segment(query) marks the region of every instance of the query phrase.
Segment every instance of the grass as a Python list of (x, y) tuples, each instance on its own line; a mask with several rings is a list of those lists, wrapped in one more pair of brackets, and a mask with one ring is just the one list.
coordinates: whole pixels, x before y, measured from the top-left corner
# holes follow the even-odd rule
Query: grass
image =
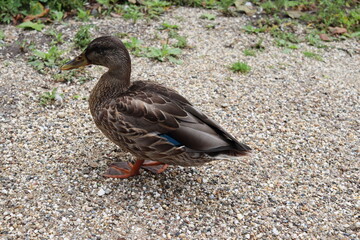
[(87, 45), (91, 42), (92, 38), (90, 31), (90, 29), (94, 27), (93, 25), (83, 25), (85, 26), (81, 26), (79, 30), (75, 35), (74, 42), (76, 47), (83, 50)]
[(0, 40), (4, 40), (5, 38), (5, 34), (3, 30), (0, 30)]
[(40, 23), (36, 23), (29, 21), (28, 22), (24, 22), (18, 25), (17, 27), (27, 29), (32, 29), (38, 31), (42, 31), (42, 30), (45, 26), (44, 24)]
[(303, 53), (305, 57), (311, 58), (316, 60), (319, 61), (323, 61), (323, 58), (318, 54), (312, 52), (304, 51)]
[(40, 95), (39, 100), (40, 105), (44, 105), (43, 106), (54, 103), (55, 101), (59, 101), (62, 102), (64, 95), (59, 93), (58, 94), (57, 88), (54, 88), (52, 91), (48, 92), (46, 92)]
[(174, 47), (177, 48), (184, 48), (188, 47), (187, 40), (188, 39), (184, 36), (179, 35), (177, 32), (172, 31), (170, 32), (169, 33), (169, 37), (175, 39), (177, 42), (171, 45)]
[(130, 37), (130, 41), (124, 41), (124, 44), (126, 48), (130, 51), (136, 56), (141, 56), (142, 48), (143, 41), (138, 39), (134, 37)]
[(147, 15), (150, 18), (156, 18), (166, 11), (164, 10), (171, 5), (171, 3), (167, 1), (159, 0), (148, 0), (143, 2), (144, 7), (143, 10)]
[(176, 31), (180, 29), (180, 27), (179, 26), (175, 24), (173, 25), (166, 22), (165, 22), (161, 24), (161, 25), (158, 29), (162, 31), (166, 31), (168, 34), (168, 36), (166, 42), (168, 44), (170, 39), (175, 39), (176, 41), (176, 43), (172, 44), (173, 47), (178, 48), (185, 48), (188, 46), (187, 43), (187, 38), (184, 36), (182, 36)]
[(279, 47), (283, 47), (289, 49), (298, 49), (298, 47), (296, 44), (300, 43), (301, 41), (296, 35), (290, 32), (285, 32), (277, 28), (274, 28), (270, 33), (275, 39), (275, 44)]
[(77, 9), (77, 14), (76, 18), (79, 20), (84, 22), (89, 20), (90, 16), (90, 10), (87, 10), (80, 8)]
[(55, 31), (54, 29), (51, 29), (44, 33), (47, 35), (51, 37), (52, 37), (51, 45), (55, 45), (59, 44), (64, 43), (63, 34), (63, 33)]
[[(180, 56), (182, 52), (180, 48), (178, 47), (173, 47), (176, 45), (181, 45), (181, 47), (186, 46), (186, 39), (184, 43), (179, 44), (180, 41), (172, 46), (165, 44), (162, 45), (161, 48), (155, 47), (143, 47), (143, 41), (139, 39), (134, 37), (130, 37), (130, 41), (124, 41), (124, 45), (133, 55), (138, 56), (146, 57), (157, 60), (162, 62), (167, 61), (169, 61), (176, 64), (181, 64), (182, 62), (178, 57)], [(175, 36), (179, 38), (182, 36)]]
[(18, 16), (22, 16), (22, 17), (30, 15), (35, 15), (41, 13), (45, 8), (42, 3), (46, 3), (46, 5), (50, 10), (50, 12), (55, 12), (49, 15), (54, 20), (59, 20), (61, 15), (59, 12), (63, 13), (62, 16), (63, 16), (65, 12), (69, 12), (74, 9), (82, 8), (87, 1), (83, 0), (72, 0), (74, 1), (62, 0), (33, 1), (23, 0), (0, 0), (0, 22), (8, 24), (12, 22)]
[(54, 10), (53, 9), (50, 13), (51, 20), (52, 19), (56, 22), (60, 22), (63, 18), (64, 17), (64, 13), (61, 11)]
[(79, 69), (76, 71), (70, 71), (60, 72), (52, 75), (55, 82), (68, 83), (74, 83), (74, 79), (76, 79), (76, 82), (79, 84), (84, 84), (89, 78), (86, 73), (83, 69)]
[(147, 17), (151, 19), (156, 18), (166, 11), (165, 10), (172, 4), (168, 1), (156, 0), (148, 0), (146, 1), (142, 1), (140, 5), (132, 4), (128, 4), (120, 5), (117, 7), (118, 11), (118, 13), (122, 15), (125, 19), (132, 19), (135, 23), (140, 19), (146, 16)]
[(230, 67), (230, 69), (234, 72), (239, 72), (245, 74), (251, 71), (251, 67), (247, 64), (244, 62), (237, 62), (233, 63)]
[(252, 49), (245, 49), (243, 52), (245, 56), (256, 56), (256, 51)]
[(266, 27), (263, 27), (259, 28), (249, 25), (247, 25), (243, 27), (243, 30), (248, 33), (259, 33), (264, 32), (266, 31)]
[(201, 19), (214, 20), (216, 19), (216, 16), (212, 14), (206, 13), (204, 15), (203, 13), (200, 17)]
[[(43, 18), (23, 23), (20, 27), (41, 31), (44, 23), (48, 21), (49, 18), (56, 22), (60, 22), (65, 16), (73, 16), (79, 20), (86, 21), (93, 15), (98, 18), (112, 13), (116, 13), (127, 19), (132, 19), (135, 23), (138, 19), (145, 18), (156, 18), (169, 9), (171, 5), (177, 5), (215, 9), (227, 16), (239, 15), (236, 10), (239, 6), (244, 4), (244, 1), (228, 0), (149, 0), (137, 1), (136, 4), (130, 3), (135, 1), (99, 0), (94, 1), (84, 0), (43, 0), (39, 1), (33, 0), (29, 1), (25, 0), (0, 0), (0, 23), (21, 23), (26, 16), (33, 15), (45, 14)], [(262, 8), (264, 13), (268, 16), (262, 16), (261, 20), (268, 21), (260, 27), (248, 26), (244, 27), (245, 31), (253, 33), (257, 33), (265, 31), (270, 31), (273, 27), (273, 19), (286, 19), (290, 16), (292, 22), (296, 24), (301, 22), (318, 30), (323, 31), (329, 31), (329, 27), (342, 27), (347, 29), (349, 33), (347, 37), (359, 37), (359, 34), (352, 34), (360, 32), (360, 6), (358, 0), (278, 0), (271, 1), (260, 0), (249, 0), (252, 4), (254, 8), (258, 9)], [(214, 20), (216, 15), (205, 13), (200, 17), (210, 20)], [(258, 20), (253, 20), (254, 26)], [(50, 9), (49, 13), (46, 13), (46, 9)], [(91, 13), (92, 9), (97, 11)]]
[[(147, 0), (141, 1), (141, 4), (132, 4), (128, 2), (120, 5), (118, 0), (99, 0), (95, 1), (81, 0), (72, 0), (74, 1), (62, 0), (30, 1), (24, 0), (0, 0), (0, 22), (5, 23), (13, 22), (13, 18), (19, 15), (25, 16), (38, 14), (44, 11), (45, 6), (50, 9), (50, 18), (56, 21), (60, 21), (64, 16), (66, 12), (71, 12), (75, 9), (76, 16), (79, 20), (86, 21), (90, 16), (90, 11), (95, 3), (100, 4), (99, 12), (99, 16), (117, 12), (122, 14), (124, 18), (136, 20), (145, 16), (151, 18), (156, 18), (168, 9), (171, 4), (195, 7), (212, 8), (216, 8), (225, 15), (231, 16), (235, 14), (231, 8), (236, 8), (235, 4), (239, 1), (231, 0), (174, 0), (170, 1), (156, 0)], [(357, 0), (276, 0), (272, 1), (258, 0), (249, 0), (252, 4), (258, 8), (262, 8), (264, 12), (271, 16), (275, 15), (282, 16), (288, 16), (290, 11), (295, 11), (299, 12), (299, 19), (315, 26), (320, 29), (324, 29), (330, 26), (344, 27), (348, 29), (352, 32), (360, 31), (360, 7)], [(214, 19), (214, 15), (208, 14), (202, 15), (208, 19)]]
[(357, 0), (310, 0), (306, 1), (300, 0), (294, 0), (292, 1), (288, 0), (260, 1), (252, 0), (252, 2), (261, 6), (267, 14), (287, 15), (289, 10), (298, 11), (300, 20), (304, 21), (308, 24), (312, 24), (321, 29), (325, 29), (331, 26), (344, 27), (352, 31), (360, 31), (359, 23), (360, 25), (360, 7)]
[(318, 48), (327, 48), (327, 44), (326, 46), (321, 39), (320, 40), (319, 34), (316, 33), (316, 32), (312, 32), (310, 33), (306, 36), (306, 40), (308, 44), (314, 46)]
[(57, 67), (60, 65), (60, 57), (63, 52), (64, 51), (59, 50), (57, 46), (53, 45), (48, 51), (49, 52), (44, 52), (36, 49), (32, 51), (33, 55), (31, 56), (30, 57), (28, 61), (30, 65), (34, 67), (34, 69), (35, 69), (41, 73), (46, 73), (49, 69)]
[(141, 8), (135, 5), (124, 5), (121, 9), (120, 13), (122, 13), (123, 18), (128, 19), (132, 19), (135, 24), (139, 18), (140, 19), (143, 18), (144, 14), (141, 12)]
[(173, 25), (166, 22), (164, 22), (164, 24), (163, 22), (159, 28), (159, 30), (178, 30), (179, 28), (179, 26), (177, 25)]
[(149, 58), (155, 59), (162, 62), (167, 60), (173, 63), (177, 64), (181, 64), (183, 62), (177, 57), (182, 53), (181, 49), (177, 48), (172, 48), (171, 46), (164, 44), (161, 48), (151, 47), (147, 48), (146, 51), (145, 56)]
[[(348, 37), (360, 38), (360, 6), (357, 0), (278, 0), (271, 1), (260, 0), (247, 0), (257, 9), (262, 8), (264, 14), (257, 18), (252, 18), (252, 24), (244, 26), (243, 30), (250, 34), (260, 34), (268, 31), (275, 39), (274, 43), (287, 51), (299, 48), (299, 43), (304, 42), (319, 48), (324, 48), (328, 46), (319, 38), (319, 33), (328, 34), (330, 41), (344, 39)], [(87, 0), (39, 0), (0, 0), (0, 23), (9, 23), (13, 22), (22, 28), (41, 32), (49, 22), (61, 22), (65, 16), (68, 18), (72, 17), (82, 21), (87, 21), (92, 17), (100, 17), (114, 13), (126, 19), (136, 21), (143, 18), (157, 18), (174, 5), (178, 5), (214, 9), (226, 16), (235, 16), (239, 14), (235, 10), (245, 1), (227, 0), (154, 0), (132, 1), (102, 0), (91, 1)], [(129, 50), (136, 56), (143, 56), (162, 61), (170, 61), (176, 63), (182, 63), (179, 59), (181, 48), (187, 48), (187, 38), (178, 33), (180, 26), (163, 22), (158, 30), (167, 31), (166, 44), (162, 44), (160, 48), (152, 47), (144, 48), (140, 39), (132, 38), (126, 43)], [(64, 42), (62, 34), (50, 29), (45, 34), (52, 38), (51, 45), (48, 52), (42, 52), (38, 50), (34, 50), (29, 62), (34, 68), (41, 72), (58, 64), (55, 59), (58, 54), (59, 50), (56, 46)], [(91, 31), (92, 25), (83, 25), (74, 37), (75, 46), (82, 50), (92, 41)], [(299, 38), (294, 29), (298, 23), (305, 23), (307, 34), (305, 38)], [(347, 33), (337, 36), (330, 36), (329, 27), (342, 27), (347, 29)], [(256, 46), (252, 46), (242, 52), (247, 56), (255, 56), (257, 50), (263, 50), (261, 43)], [(207, 20), (215, 20), (217, 14), (204, 13), (200, 17)], [(30, 21), (22, 22), (25, 17), (33, 15), (42, 15), (42, 18), (35, 18)], [(207, 28), (215, 28), (216, 24), (208, 24)], [(320, 59), (319, 57), (309, 55), (305, 57)], [(234, 68), (233, 71), (243, 72)]]
[(235, 0), (219, 0), (217, 6), (218, 4), (218, 9), (226, 16), (233, 16), (234, 14), (234, 12), (230, 10), (230, 6), (234, 5), (235, 4)]

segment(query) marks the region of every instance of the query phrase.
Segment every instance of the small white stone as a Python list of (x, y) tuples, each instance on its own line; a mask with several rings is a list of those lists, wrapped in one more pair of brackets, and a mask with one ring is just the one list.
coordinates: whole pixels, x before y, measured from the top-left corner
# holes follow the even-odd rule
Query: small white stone
[(98, 196), (102, 196), (106, 194), (104, 193), (106, 193), (104, 189), (100, 188), (98, 192), (97, 193)]
[(67, 115), (63, 112), (58, 112), (57, 115), (59, 118), (63, 118)]
[(241, 214), (237, 214), (237, 218), (240, 220), (242, 220), (244, 217), (245, 216)]
[(355, 208), (358, 210), (360, 210), (360, 200), (358, 200), (355, 204)]
[(256, 235), (257, 240), (258, 239), (261, 239), (264, 235), (264, 233), (260, 233)]
[(352, 225), (350, 227), (351, 230), (356, 231), (360, 230), (360, 222), (357, 222)]
[(273, 234), (275, 235), (279, 235), (279, 231), (274, 227), (272, 230)]

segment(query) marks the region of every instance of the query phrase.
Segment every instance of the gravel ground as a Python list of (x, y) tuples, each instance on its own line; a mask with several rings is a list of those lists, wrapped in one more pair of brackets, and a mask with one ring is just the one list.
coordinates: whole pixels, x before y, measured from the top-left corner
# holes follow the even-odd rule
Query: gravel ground
[[(353, 40), (327, 44), (334, 48), (319, 49), (300, 43), (300, 49), (287, 53), (274, 45), (274, 41), (268, 34), (250, 35), (240, 30), (249, 23), (246, 17), (230, 18), (219, 16), (213, 21), (200, 19), (201, 14), (210, 11), (201, 9), (177, 8), (167, 13), (156, 21), (139, 20), (136, 24), (119, 18), (92, 20), (99, 28), (93, 30), (94, 37), (107, 34), (126, 33), (144, 40), (147, 46), (159, 44), (155, 34), (164, 37), (167, 33), (160, 33), (156, 28), (164, 21), (180, 25), (180, 34), (187, 35), (190, 48), (183, 50), (183, 65), (156, 62), (145, 58), (133, 57), (133, 80), (154, 80), (176, 89), (240, 140), (254, 149), (252, 156), (233, 161), (219, 161), (194, 168), (173, 167), (159, 176), (144, 172), (139, 176), (123, 180), (102, 178), (108, 163), (116, 160), (133, 158), (106, 139), (96, 128), (91, 118), (86, 100), (73, 98), (76, 94), (85, 98), (105, 69), (97, 66), (85, 69), (89, 76), (87, 82), (56, 83), (52, 74), (43, 75), (36, 72), (26, 61), (26, 55), (15, 51), (10, 55), (4, 47), (0, 47), (0, 112), (1, 134), (0, 138), (1, 180), (0, 210), (1, 214), (0, 239), (360, 239), (360, 140), (360, 68), (359, 43)], [(33, 31), (26, 31), (10, 26), (2, 26), (9, 43), (21, 39), (35, 39), (38, 48), (48, 46), (49, 39)], [(63, 32), (67, 42), (61, 46), (69, 59), (80, 52), (72, 49), (72, 39), (81, 22), (70, 21), (54, 27)], [(56, 87), (64, 94), (63, 102), (41, 107), (38, 102), (39, 95)], [(227, 66), (236, 61), (245, 61), (253, 68), (248, 75), (232, 73)], [(241, 52), (262, 37), (265, 50), (254, 57), (246, 56)], [(324, 62), (304, 57), (302, 50), (320, 53)], [(206, 29), (207, 24), (216, 24), (214, 29)]]

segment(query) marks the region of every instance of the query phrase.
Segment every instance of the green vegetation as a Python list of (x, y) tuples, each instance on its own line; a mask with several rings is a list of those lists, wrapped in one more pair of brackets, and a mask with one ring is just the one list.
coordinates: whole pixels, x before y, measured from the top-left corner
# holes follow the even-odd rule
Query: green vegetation
[(171, 3), (166, 1), (160, 0), (148, 0), (143, 2), (144, 7), (143, 8), (144, 12), (151, 18), (155, 18), (164, 13), (165, 9), (171, 5)]
[(175, 30), (175, 29), (178, 30), (179, 28), (179, 26), (177, 25), (172, 25), (166, 22), (164, 22), (164, 24), (163, 22), (159, 28), (159, 30), (172, 30), (170, 29)]
[(29, 22), (24, 22), (18, 25), (17, 27), (22, 28), (31, 29), (39, 31), (43, 31), (42, 30), (45, 26), (44, 24), (31, 22), (32, 21), (27, 21)]
[(155, 0), (148, 0), (146, 1), (142, 1), (140, 5), (132, 4), (117, 5), (115, 8), (117, 13), (121, 14), (125, 19), (132, 19), (135, 23), (137, 20), (142, 18), (146, 16), (146, 17), (151, 18), (156, 18), (160, 15), (165, 12), (166, 8), (171, 5), (171, 3), (167, 1)]
[(64, 95), (57, 92), (57, 88), (55, 88), (50, 92), (46, 92), (41, 95), (40, 95), (39, 99), (40, 105), (44, 105), (43, 106), (56, 102), (54, 101), (62, 101)]
[(179, 35), (179, 33), (174, 31), (170, 31), (169, 34), (169, 38), (172, 38), (176, 40), (177, 42), (175, 44), (171, 45), (176, 48), (186, 48), (188, 46), (187, 43), (187, 38), (184, 36)]
[(73, 9), (83, 8), (84, 4), (88, 1), (82, 0), (76, 0), (72, 1), (66, 0), (44, 0), (40, 1), (32, 0), (0, 0), (0, 23), (11, 23), (15, 19), (22, 16), (37, 15), (43, 13), (45, 8), (44, 5), (46, 5), (50, 10), (50, 17), (54, 17), (53, 20), (59, 20), (60, 16), (59, 12), (69, 12)]
[(173, 48), (166, 44), (161, 47), (162, 48), (150, 47), (145, 50), (147, 51), (145, 54), (146, 57), (155, 59), (162, 62), (168, 60), (173, 63), (177, 64), (181, 64), (182, 62), (178, 57), (181, 53), (182, 52), (181, 49), (177, 48)]
[[(162, 44), (161, 48), (153, 47), (142, 47), (143, 41), (134, 37), (130, 37), (130, 41), (124, 41), (124, 44), (128, 50), (130, 50), (133, 55), (151, 58), (162, 62), (167, 60), (173, 63), (177, 64), (181, 64), (183, 62), (182, 61), (178, 59), (178, 58), (182, 51), (181, 51), (180, 47), (182, 47), (186, 46), (186, 37), (183, 41), (181, 36), (178, 35), (174, 37), (176, 37), (181, 40), (174, 44), (173, 47), (167, 44)], [(179, 48), (174, 46), (179, 45)], [(173, 32), (173, 34), (178, 34), (175, 32)]]
[[(257, 33), (265, 31), (270, 31), (280, 24), (273, 21), (275, 19), (287, 20), (287, 22), (296, 24), (300, 22), (310, 25), (317, 30), (329, 31), (329, 27), (339, 27), (346, 28), (349, 34), (347, 36), (354, 36), (358, 38), (359, 34), (351, 34), (360, 32), (360, 6), (358, 0), (278, 0), (271, 1), (263, 0), (249, 0), (252, 4), (252, 10), (248, 10), (243, 1), (229, 0), (152, 0), (136, 1), (136, 4), (128, 1), (106, 0), (98, 0), (94, 1), (84, 0), (76, 0), (72, 1), (66, 0), (0, 0), (0, 23), (21, 23), (27, 16), (35, 16), (20, 27), (35, 29), (39, 31), (44, 27), (40, 26), (49, 18), (58, 22), (62, 20), (66, 14), (72, 16), (82, 21), (87, 21), (91, 16), (99, 17), (113, 13), (120, 15), (126, 19), (131, 19), (135, 22), (139, 19), (144, 17), (149, 18), (156, 18), (167, 10), (172, 5), (178, 5), (207, 8), (215, 9), (227, 16), (235, 16), (244, 13), (253, 14), (261, 8), (268, 16), (264, 16), (259, 20), (253, 20), (253, 27), (247, 26), (244, 27), (245, 31), (250, 32)], [(207, 13), (200, 17), (210, 20), (215, 20), (215, 15)], [(45, 16), (40, 20), (36, 20), (41, 16)]]
[(69, 83), (73, 83), (75, 78), (78, 81), (75, 81), (79, 84), (84, 84), (89, 78), (83, 68), (81, 68), (76, 71), (70, 71), (60, 72), (52, 75), (55, 82)]
[(311, 58), (319, 61), (323, 61), (323, 58), (318, 54), (312, 52), (304, 51), (303, 53), (305, 57)]
[(168, 36), (166, 41), (168, 45), (170, 39), (175, 39), (176, 41), (176, 43), (172, 44), (173, 47), (178, 48), (186, 48), (187, 46), (187, 40), (185, 36), (182, 36), (176, 31), (180, 29), (180, 28), (177, 24), (173, 25), (166, 22), (165, 22), (160, 25), (159, 30), (166, 31), (167, 31), (168, 35)]
[(85, 26), (81, 26), (79, 30), (76, 34), (74, 40), (75, 46), (83, 50), (91, 41), (92, 39), (91, 35), (90, 30), (93, 26), (94, 25), (83, 25)]
[(230, 69), (234, 72), (247, 73), (251, 70), (251, 67), (247, 64), (243, 62), (237, 62), (233, 63), (230, 67)]
[(60, 22), (63, 18), (64, 17), (64, 13), (60, 11), (54, 10), (53, 9), (50, 13), (50, 15), (51, 19), (52, 19), (56, 22)]
[[(53, 22), (61, 22), (65, 18), (74, 18), (81, 21), (87, 21), (91, 18), (107, 15), (117, 16), (136, 21), (140, 19), (158, 18), (162, 14), (173, 6), (178, 5), (218, 10), (216, 14), (206, 13), (202, 14), (200, 18), (208, 20), (206, 28), (212, 29), (216, 26), (212, 20), (216, 20), (216, 15), (221, 13), (225, 16), (237, 16), (245, 13), (249, 15), (255, 14), (260, 9), (264, 9), (258, 17), (251, 18), (251, 24), (243, 27), (244, 32), (260, 35), (265, 32), (269, 33), (273, 36), (275, 45), (286, 51), (297, 50), (302, 42), (320, 48), (327, 48), (326, 41), (341, 40), (347, 38), (360, 38), (360, 5), (357, 0), (276, 0), (272, 1), (262, 0), (248, 0), (252, 5), (250, 10), (248, 5), (244, 5), (245, 1), (231, 0), (158, 0), (129, 1), (107, 0), (29, 0), (0, 0), (0, 23), (14, 23), (20, 28), (39, 31), (43, 31), (45, 24)], [(161, 40), (160, 47), (144, 47), (142, 40), (132, 37), (125, 43), (126, 47), (136, 56), (148, 57), (160, 61), (169, 61), (175, 63), (181, 63), (179, 57), (182, 53), (181, 49), (188, 47), (186, 37), (179, 34), (180, 26), (164, 22), (158, 29), (168, 34), (165, 40), (160, 33), (155, 40)], [(57, 47), (64, 42), (63, 34), (51, 29), (43, 33), (52, 38), (47, 53), (34, 49), (33, 43), (26, 41), (19, 43), (21, 50), (33, 52), (28, 61), (34, 68), (43, 73), (49, 69), (59, 65), (61, 51)], [(91, 31), (92, 25), (83, 25), (74, 37), (74, 43), (77, 48), (83, 49), (92, 41)], [(255, 45), (249, 46), (243, 52), (245, 56), (256, 56), (257, 51), (263, 51), (262, 38)], [(245, 73), (251, 70), (247, 64), (237, 62), (231, 66), (232, 71)], [(304, 24), (306, 36), (301, 37), (297, 33), (299, 23)], [(303, 52), (304, 56), (322, 61), (321, 55)], [(60, 74), (57, 78), (67, 81), (68, 77)], [(4, 32), (0, 30), (0, 41), (4, 39)], [(128, 38), (127, 34), (121, 36)]]
[(212, 14), (206, 13), (204, 15), (203, 13), (200, 17), (201, 19), (214, 20), (215, 20), (216, 16)]
[(250, 33), (259, 33), (264, 32), (266, 31), (266, 27), (263, 27), (259, 28), (249, 25), (247, 25), (243, 27), (243, 30), (245, 30), (245, 32)]
[(136, 56), (141, 56), (142, 48), (143, 41), (138, 39), (134, 37), (130, 37), (130, 41), (124, 41), (124, 44), (126, 48), (130, 51)]
[(256, 51), (252, 49), (245, 49), (243, 52), (245, 56), (256, 56)]
[(47, 71), (51, 68), (58, 67), (60, 64), (60, 57), (63, 52), (64, 51), (60, 51), (55, 45), (50, 48), (48, 52), (43, 52), (39, 50), (36, 50), (36, 49), (32, 51), (33, 55), (29, 57), (29, 64), (33, 66), (35, 69), (41, 73), (45, 73)]
[(292, 43), (300, 43), (300, 39), (294, 34), (290, 32), (285, 32), (278, 29), (276, 29), (270, 32), (273, 37), (284, 40), (285, 41)]
[(235, 0), (219, 0), (217, 4), (220, 11), (226, 16), (233, 16), (235, 15), (233, 11), (231, 10), (230, 9), (231, 6), (235, 4)]
[(145, 15), (140, 11), (140, 7), (139, 7), (135, 5), (124, 5), (121, 11), (119, 11), (123, 13), (122, 17), (123, 16), (126, 19), (132, 19), (135, 24), (137, 20), (142, 18)]
[(53, 45), (60, 44), (64, 42), (63, 35), (61, 32), (57, 32), (53, 29), (49, 29), (51, 30), (48, 30), (45, 34), (52, 37), (52, 40), (50, 44)]
[(0, 30), (0, 40), (4, 40), (5, 38), (5, 34), (3, 30)]
[(90, 17), (90, 12), (89, 10), (85, 10), (80, 8), (77, 9), (77, 14), (76, 18), (81, 21), (88, 21)]
[(313, 33), (309, 33), (306, 37), (306, 40), (308, 44), (314, 46), (318, 48), (327, 48), (327, 45), (323, 44), (323, 42), (320, 38), (318, 33), (317, 35), (316, 32), (311, 32)]
[(351, 31), (360, 31), (360, 7), (357, 0), (306, 0), (308, 1), (300, 0), (289, 1), (291, 0), (258, 1), (254, 0), (250, 2), (259, 4), (263, 8), (266, 13), (280, 15), (284, 14), (294, 18), (298, 18), (308, 24), (313, 24), (320, 29), (325, 29), (330, 26), (344, 27)]
[[(219, 3), (219, 0), (172, 0), (171, 2), (175, 4), (176, 5), (194, 7), (201, 7), (209, 9), (212, 9), (217, 7)], [(233, 2), (235, 2), (234, 0)]]

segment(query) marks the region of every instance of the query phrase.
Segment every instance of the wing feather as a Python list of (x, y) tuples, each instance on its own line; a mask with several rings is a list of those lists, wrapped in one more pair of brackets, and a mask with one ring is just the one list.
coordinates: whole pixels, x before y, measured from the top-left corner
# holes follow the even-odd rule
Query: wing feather
[[(175, 146), (168, 142), (165, 142), (166, 138), (162, 138), (157, 134), (167, 134), (185, 146), (189, 152), (223, 153), (232, 154), (250, 151), (249, 147), (239, 142), (215, 122), (195, 108), (183, 97), (175, 91), (156, 84), (143, 82), (135, 82), (128, 91), (111, 103), (107, 110), (99, 115), (100, 118), (108, 118), (119, 132), (135, 135), (137, 131), (155, 136), (155, 138), (133, 140), (144, 149), (153, 148), (159, 151), (169, 151)], [(158, 142), (154, 139), (163, 139)], [(131, 131), (126, 129), (131, 127)]]

